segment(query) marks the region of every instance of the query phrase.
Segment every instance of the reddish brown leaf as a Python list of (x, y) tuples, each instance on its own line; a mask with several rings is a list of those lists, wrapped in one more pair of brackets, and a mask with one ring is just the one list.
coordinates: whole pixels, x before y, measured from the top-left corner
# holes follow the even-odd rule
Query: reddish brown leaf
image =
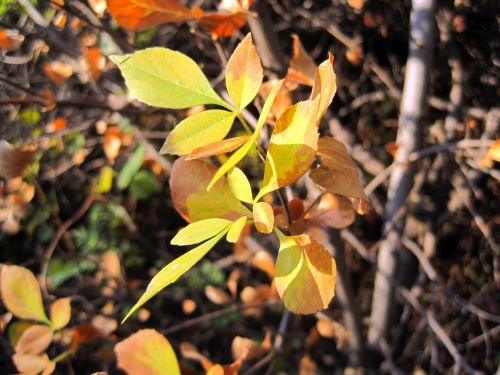
[(193, 160), (228, 153), (233, 151), (237, 149), (243, 145), (251, 137), (248, 135), (230, 138), (229, 138), (200, 147), (192, 151), (190, 155), (185, 160)]
[(308, 221), (308, 225), (312, 225), (329, 226), (333, 228), (343, 228), (348, 226), (354, 222), (355, 216), (355, 211), (351, 203), (345, 198), (329, 193), (324, 193), (321, 197), (318, 203), (311, 208), (305, 216)]
[(298, 35), (296, 34), (292, 34), (293, 42), (293, 52), (292, 57), (290, 61), (286, 79), (291, 81), (310, 86), (313, 86), (315, 79), (315, 72), (317, 67), (314, 61), (308, 54), (303, 47)]
[(0, 176), (9, 179), (20, 176), (31, 161), (33, 157), (34, 151), (21, 148), (16, 148), (7, 142), (3, 140), (0, 143)]
[(187, 21), (193, 19), (194, 17), (190, 10), (174, 0), (107, 0), (107, 6), (110, 13), (121, 26), (127, 29), (139, 31), (162, 23)]

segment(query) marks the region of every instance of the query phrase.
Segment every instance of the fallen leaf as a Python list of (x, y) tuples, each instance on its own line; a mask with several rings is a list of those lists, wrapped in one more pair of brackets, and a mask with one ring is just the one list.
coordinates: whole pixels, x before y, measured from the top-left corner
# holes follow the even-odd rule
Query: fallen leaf
[(138, 31), (164, 23), (179, 22), (190, 20), (194, 18), (189, 9), (185, 7), (178, 2), (174, 0), (107, 0), (107, 7), (110, 13), (119, 25), (127, 29)]
[(21, 176), (24, 171), (31, 161), (34, 154), (34, 150), (32, 150), (21, 148), (17, 148), (13, 146), (4, 140), (0, 140), (0, 176), (9, 179), (16, 177)]
[(287, 74), (286, 79), (291, 81), (310, 86), (313, 86), (315, 79), (315, 72), (317, 67), (315, 63), (305, 50), (297, 34), (292, 34), (293, 42), (293, 51), (288, 70)]
[(190, 299), (186, 299), (182, 301), (182, 308), (184, 313), (186, 314), (190, 314), (196, 310), (197, 305), (195, 301)]
[(211, 285), (206, 285), (204, 290), (206, 298), (209, 300), (213, 303), (217, 305), (219, 305), (227, 303), (231, 301), (231, 297), (223, 290), (220, 288), (215, 287)]
[(167, 339), (152, 329), (142, 329), (117, 344), (114, 349), (117, 359), (118, 367), (124, 370), (130, 375), (180, 375), (180, 368), (174, 351)]
[(73, 72), (73, 67), (71, 64), (60, 61), (52, 61), (48, 63), (45, 63), (42, 67), (42, 69), (49, 79), (56, 85), (60, 85), (70, 77), (72, 76)]
[(94, 326), (101, 332), (106, 336), (108, 336), (118, 328), (118, 323), (115, 319), (101, 315), (97, 315), (92, 318), (92, 325)]
[(18, 50), (22, 44), (24, 40), (24, 35), (20, 34), (18, 30), (14, 29), (0, 29), (0, 49), (4, 49), (10, 52)]
[(259, 250), (251, 257), (250, 264), (254, 267), (264, 272), (272, 279), (275, 275), (275, 261), (271, 255), (267, 251), (263, 250)]
[(231, 351), (233, 359), (236, 360), (240, 359), (245, 360), (249, 360), (257, 357), (268, 352), (272, 348), (271, 341), (271, 336), (270, 332), (267, 332), (262, 342), (258, 342), (245, 337), (237, 336), (233, 339), (231, 346)]

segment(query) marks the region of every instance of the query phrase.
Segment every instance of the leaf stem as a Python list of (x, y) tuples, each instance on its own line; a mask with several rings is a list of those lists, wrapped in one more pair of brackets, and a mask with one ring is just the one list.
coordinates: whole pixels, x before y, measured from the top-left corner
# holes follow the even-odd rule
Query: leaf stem
[(57, 363), (61, 361), (67, 357), (74, 353), (74, 351), (73, 349), (69, 349), (69, 350), (63, 352), (57, 356), (53, 359), (52, 358), (52, 362)]
[(248, 134), (252, 135), (253, 133), (253, 132), (242, 115), (241, 113), (236, 113), (236, 115), (239, 120), (245, 129)]

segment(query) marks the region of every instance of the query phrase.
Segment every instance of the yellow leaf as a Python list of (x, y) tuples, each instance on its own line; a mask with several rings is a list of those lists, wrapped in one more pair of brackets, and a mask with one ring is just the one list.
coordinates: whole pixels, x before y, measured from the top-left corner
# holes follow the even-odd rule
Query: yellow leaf
[(18, 353), (31, 354), (37, 355), (43, 353), (47, 349), (51, 342), (53, 336), (53, 332), (51, 328), (45, 325), (32, 325), (23, 332), (18, 341), (15, 347), (15, 351)]
[(229, 132), (236, 116), (234, 113), (223, 110), (209, 110), (197, 113), (181, 121), (168, 136), (165, 143), (161, 149), (160, 154), (186, 155), (198, 148), (223, 139)]
[(243, 216), (250, 215), (250, 211), (231, 193), (226, 178), (222, 179), (207, 193), (206, 188), (218, 169), (212, 164), (203, 160), (190, 160), (188, 161), (183, 158), (179, 158), (174, 163), (171, 170), (170, 182), (170, 189), (175, 208), (188, 222), (192, 222), (215, 217), (224, 218), (230, 220), (235, 220)]
[(276, 271), (275, 282), (277, 290), (286, 308), (295, 314), (311, 314), (328, 307), (335, 293), (336, 273), (336, 264), (331, 255), (319, 244), (306, 235), (288, 237), (279, 232), (280, 247), (276, 265)]
[(51, 304), (50, 311), (50, 315), (52, 323), (52, 327), (55, 331), (63, 328), (69, 323), (71, 316), (71, 307), (69, 298), (60, 298), (55, 301)]
[(266, 202), (258, 202), (253, 205), (253, 215), (255, 226), (258, 231), (262, 233), (267, 234), (271, 233), (274, 227), (274, 217), (273, 210), (270, 204)]
[(322, 165), (310, 173), (310, 178), (320, 187), (328, 192), (348, 197), (354, 200), (352, 202), (357, 211), (361, 214), (369, 212), (371, 206), (365, 194), (361, 183), (359, 177), (358, 171), (345, 146), (340, 142), (331, 137), (321, 137), (318, 142), (318, 156), (320, 157)]
[(263, 68), (258, 54), (252, 39), (251, 34), (248, 34), (237, 47), (229, 60), (226, 69), (226, 85), (229, 93), (234, 102), (236, 107), (239, 112), (249, 104), (254, 99), (258, 92), (263, 80)]
[(171, 244), (180, 246), (196, 244), (213, 237), (230, 226), (231, 222), (230, 220), (218, 218), (211, 218), (195, 222), (180, 230), (171, 241)]
[(247, 217), (243, 216), (234, 222), (231, 226), (227, 234), (226, 240), (232, 243), (236, 243), (238, 240), (243, 229), (247, 222)]
[(4, 265), (1, 270), (0, 283), (1, 293), (4, 305), (12, 314), (19, 318), (37, 321), (49, 324), (51, 324), (45, 313), (43, 306), (41, 294), (39, 285), (35, 277), (31, 271), (23, 267), (12, 265)]
[(288, 108), (281, 116), (278, 120), (272, 134), (266, 157), (264, 176), (261, 189), (256, 198), (256, 201), (265, 194), (284, 186), (288, 185), (296, 181), (306, 173), (316, 156), (317, 144), (319, 135), (316, 126), (316, 113), (318, 108), (319, 98), (313, 101), (309, 100), (300, 102)]
[(227, 103), (214, 91), (205, 75), (197, 64), (190, 58), (182, 53), (165, 48), (154, 47), (142, 50), (131, 54), (120, 56), (110, 56), (110, 58), (119, 68), (126, 80), (127, 87), (135, 98), (152, 106), (175, 109), (181, 109), (203, 104), (216, 104), (232, 110), (231, 106)]
[(187, 21), (194, 18), (189, 9), (174, 0), (107, 0), (107, 6), (110, 13), (120, 26), (131, 30), (135, 30), (139, 31), (162, 23)]
[(153, 329), (142, 329), (117, 344), (114, 349), (117, 357), (118, 367), (126, 371), (127, 375), (180, 375), (180, 370), (177, 358), (172, 347), (166, 338)]
[(173, 283), (181, 276), (189, 270), (204, 256), (212, 249), (212, 247), (227, 233), (228, 227), (213, 238), (191, 250), (184, 254), (167, 265), (159, 272), (154, 277), (149, 284), (146, 290), (137, 303), (132, 307), (123, 320), (122, 323), (129, 318), (131, 314), (132, 314), (156, 294), (167, 286)]
[(228, 173), (228, 181), (229, 187), (235, 197), (242, 201), (249, 203), (253, 202), (252, 192), (250, 183), (248, 179), (241, 169), (235, 167)]
[(329, 58), (319, 65), (316, 70), (314, 83), (311, 94), (310, 99), (314, 99), (319, 96), (320, 100), (319, 106), (316, 117), (316, 123), (319, 124), (319, 122), (324, 115), (327, 109), (331, 103), (336, 92), (337, 87), (336, 84), (336, 77), (333, 68), (333, 62), (334, 60), (333, 55), (329, 54)]
[(198, 148), (192, 151), (186, 160), (193, 160), (226, 153), (231, 152), (237, 149), (247, 142), (250, 136), (248, 135), (225, 139), (221, 141), (215, 142)]
[(264, 125), (267, 120), (271, 108), (275, 98), (284, 80), (280, 80), (273, 88), (269, 94), (265, 102), (253, 134), (249, 140), (239, 149), (234, 153), (231, 156), (219, 169), (214, 176), (207, 188), (208, 191), (213, 187), (215, 183), (237, 164), (248, 152), (257, 140)]

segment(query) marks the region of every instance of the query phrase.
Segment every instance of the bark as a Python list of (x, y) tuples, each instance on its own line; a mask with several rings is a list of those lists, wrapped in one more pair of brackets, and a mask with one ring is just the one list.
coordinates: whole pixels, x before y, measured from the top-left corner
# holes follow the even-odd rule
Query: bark
[(416, 167), (414, 163), (407, 163), (408, 155), (418, 149), (421, 132), (421, 122), (426, 109), (427, 93), (429, 78), (430, 62), (434, 44), (434, 20), (436, 4), (436, 0), (413, 0), (410, 21), (409, 55), (406, 67), (405, 80), (400, 110), (397, 139), (398, 149), (395, 159), (398, 164), (392, 172), (389, 184), (388, 197), (385, 216), (384, 238), (380, 246), (377, 262), (378, 270), (376, 274), (368, 339), (370, 344), (378, 346), (379, 340), (388, 337), (391, 319), (391, 313), (394, 306), (395, 294), (394, 286), (390, 281), (396, 274), (401, 243), (401, 237), (404, 224), (404, 212), (406, 200), (413, 183)]

